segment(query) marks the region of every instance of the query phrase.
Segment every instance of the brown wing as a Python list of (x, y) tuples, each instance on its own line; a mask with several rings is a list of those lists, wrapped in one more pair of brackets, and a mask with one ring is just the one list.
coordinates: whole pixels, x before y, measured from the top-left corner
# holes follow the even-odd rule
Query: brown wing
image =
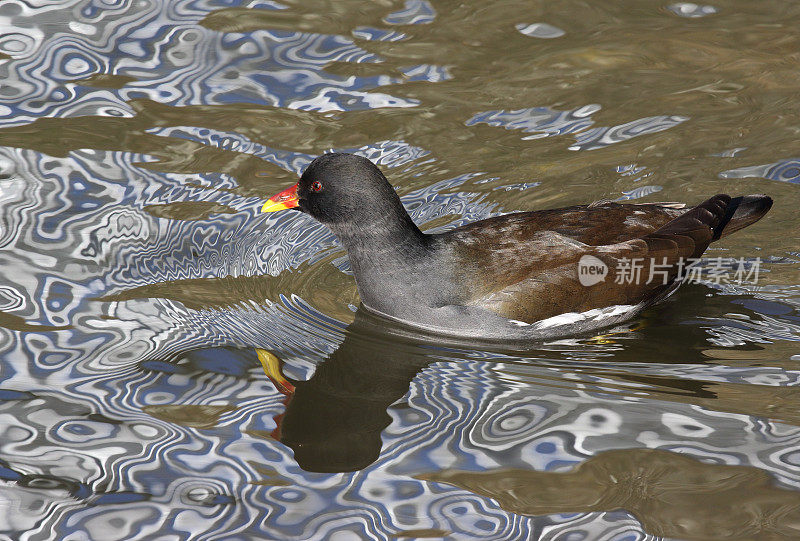
[(524, 243), (536, 232), (553, 232), (586, 244), (599, 245), (613, 244), (640, 237), (654, 231), (671, 220), (687, 212), (684, 203), (661, 203), (627, 204), (610, 201), (600, 201), (593, 204), (538, 211), (513, 213), (495, 217), (468, 224), (449, 234), (470, 245), (474, 240), (487, 246)]
[[(730, 196), (719, 195), (688, 211), (655, 206), (609, 204), (605, 206), (569, 208), (563, 221), (554, 216), (538, 217), (528, 231), (524, 230), (525, 216), (512, 215), (504, 222), (494, 224), (491, 231), (481, 228), (460, 239), (461, 250), (472, 255), (462, 260), (481, 262), (466, 271), (462, 278), (474, 294), (468, 303), (489, 309), (505, 317), (529, 323), (566, 312), (578, 312), (618, 304), (635, 304), (657, 298), (667, 288), (679, 271), (679, 261), (700, 256), (713, 238), (715, 228), (724, 220)], [(578, 273), (578, 263), (584, 255), (595, 257), (609, 268), (605, 280), (589, 286), (582, 285)], [(632, 272), (629, 280), (617, 280), (617, 271), (627, 263), (642, 266), (638, 278)], [(579, 224), (576, 217), (581, 214), (588, 220), (597, 217), (597, 223)], [(657, 272), (648, 283), (652, 263)], [(681, 216), (670, 220), (679, 211)]]

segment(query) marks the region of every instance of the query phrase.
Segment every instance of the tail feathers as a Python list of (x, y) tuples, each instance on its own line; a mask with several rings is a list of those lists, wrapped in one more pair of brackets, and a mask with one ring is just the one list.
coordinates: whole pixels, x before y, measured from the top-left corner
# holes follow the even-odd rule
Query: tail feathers
[(764, 195), (749, 195), (732, 198), (725, 194), (719, 194), (712, 197), (669, 222), (654, 232), (653, 236), (669, 238), (680, 244), (686, 245), (690, 239), (694, 247), (689, 257), (697, 258), (704, 252), (710, 243), (747, 226), (757, 221), (766, 214), (772, 205), (772, 199)]
[[(726, 214), (727, 209), (731, 201), (730, 195), (719, 194), (712, 197), (669, 222), (654, 232), (655, 235), (677, 239), (681, 239), (683, 243), (688, 244), (693, 248), (683, 253), (684, 257), (696, 258), (700, 256), (712, 241), (716, 230), (722, 222)], [(687, 241), (691, 241), (690, 245)]]
[(727, 208), (726, 215), (716, 229), (713, 240), (717, 240), (754, 223), (762, 218), (772, 207), (773, 201), (769, 196), (758, 194), (735, 197), (731, 200)]

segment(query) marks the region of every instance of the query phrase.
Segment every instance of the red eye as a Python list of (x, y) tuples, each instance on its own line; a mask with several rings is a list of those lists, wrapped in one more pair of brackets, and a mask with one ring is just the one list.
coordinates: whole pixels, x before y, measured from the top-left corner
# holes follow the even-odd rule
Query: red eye
[(323, 188), (322, 183), (318, 181), (313, 181), (311, 185), (311, 190), (315, 192), (320, 192)]

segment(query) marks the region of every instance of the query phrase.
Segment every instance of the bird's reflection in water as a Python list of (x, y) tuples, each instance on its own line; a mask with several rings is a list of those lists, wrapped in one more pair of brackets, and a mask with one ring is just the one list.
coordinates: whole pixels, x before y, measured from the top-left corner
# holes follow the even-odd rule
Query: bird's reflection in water
[(273, 435), (294, 451), (295, 459), (303, 470), (314, 472), (345, 472), (363, 469), (377, 459), (381, 450), (381, 432), (392, 422), (387, 410), (390, 405), (404, 396), (417, 373), (434, 360), (432, 346), (416, 343), (410, 340), (380, 334), (380, 323), (360, 309), (353, 324), (349, 326), (343, 342), (317, 369), (309, 380), (289, 382), (282, 376), (274, 359), (262, 350), (258, 350), (262, 364), (278, 390), (287, 395), (285, 413), (277, 418), (278, 426)]

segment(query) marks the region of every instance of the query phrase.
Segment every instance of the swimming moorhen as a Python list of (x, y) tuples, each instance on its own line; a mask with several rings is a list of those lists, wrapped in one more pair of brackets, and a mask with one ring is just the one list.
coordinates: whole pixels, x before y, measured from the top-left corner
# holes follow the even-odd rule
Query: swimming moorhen
[[(329, 153), (312, 160), (297, 184), (270, 198), (261, 211), (301, 210), (330, 228), (346, 248), (363, 306), (374, 313), (420, 329), (449, 336), (493, 340), (533, 340), (585, 331), (623, 321), (674, 291), (690, 258), (698, 258), (712, 242), (759, 220), (773, 205), (770, 197), (763, 195), (740, 196), (716, 195), (689, 210), (679, 203), (621, 203), (608, 201), (548, 210), (513, 213), (482, 220), (439, 234), (425, 234), (413, 223), (392, 186), (372, 161), (353, 154)], [(627, 267), (630, 272), (638, 266), (641, 273), (613, 274)]]

